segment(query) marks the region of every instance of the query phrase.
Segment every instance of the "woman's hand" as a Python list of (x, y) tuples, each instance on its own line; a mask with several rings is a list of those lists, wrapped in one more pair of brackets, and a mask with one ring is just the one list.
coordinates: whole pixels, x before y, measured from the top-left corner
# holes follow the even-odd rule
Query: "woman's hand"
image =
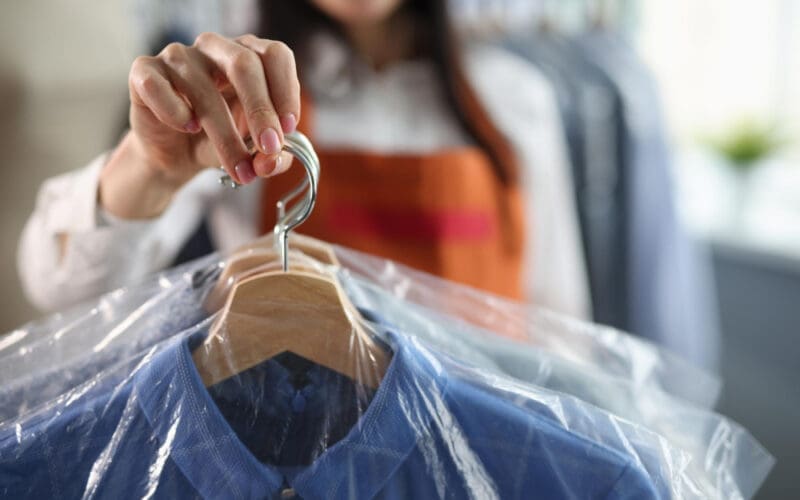
[[(300, 115), (300, 89), (293, 53), (285, 44), (246, 35), (232, 40), (213, 33), (203, 33), (191, 47), (175, 43), (168, 45), (157, 57), (139, 57), (133, 63), (129, 77), (131, 130), (114, 153), (101, 174), (99, 194), (101, 204), (113, 214), (127, 218), (155, 217), (165, 209), (175, 191), (203, 168), (222, 165), (233, 179), (245, 185), (258, 176), (265, 177), (282, 172), (291, 164), (289, 155), (281, 152), (284, 134), (294, 131)], [(254, 157), (249, 154), (243, 137), (251, 137), (258, 150)]]

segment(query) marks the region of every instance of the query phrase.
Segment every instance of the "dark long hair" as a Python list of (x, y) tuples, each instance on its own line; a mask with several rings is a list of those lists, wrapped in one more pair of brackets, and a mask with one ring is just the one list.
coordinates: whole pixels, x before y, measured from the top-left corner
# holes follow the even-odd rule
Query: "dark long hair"
[[(432, 61), (441, 82), (444, 94), (459, 123), (471, 139), (486, 152), (492, 161), (499, 179), (504, 183), (516, 182), (518, 178), (518, 167), (509, 143), (492, 122), (466, 77), (462, 63), (460, 47), (450, 22), (445, 0), (407, 0), (403, 8), (410, 10), (421, 29), (416, 31), (425, 36), (426, 52)], [(321, 29), (343, 36), (335, 21), (306, 0), (261, 0), (260, 37), (282, 41), (295, 51), (301, 82), (303, 77), (303, 64), (309, 59), (310, 41), (311, 35)]]

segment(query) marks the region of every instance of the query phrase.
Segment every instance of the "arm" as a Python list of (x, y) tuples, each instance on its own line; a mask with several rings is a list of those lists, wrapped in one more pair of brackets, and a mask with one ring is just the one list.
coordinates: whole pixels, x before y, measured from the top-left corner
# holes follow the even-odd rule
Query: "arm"
[(18, 246), (18, 268), (23, 288), (29, 300), (41, 310), (50, 311), (60, 309), (124, 285), (169, 266), (198, 223), (206, 208), (206, 186), (215, 179), (203, 174), (183, 188), (160, 216), (144, 220), (126, 220), (113, 216), (97, 203), (99, 179), (110, 155), (102, 155), (84, 168), (47, 180), (40, 189), (33, 212), (27, 222)]

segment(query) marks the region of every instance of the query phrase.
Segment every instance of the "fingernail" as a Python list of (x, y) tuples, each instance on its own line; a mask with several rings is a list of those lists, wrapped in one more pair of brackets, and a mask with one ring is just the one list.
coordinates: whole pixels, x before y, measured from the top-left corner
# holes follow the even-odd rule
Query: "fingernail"
[(200, 131), (200, 126), (198, 121), (194, 118), (193, 118), (187, 122), (184, 126), (185, 130), (191, 133), (195, 133)]
[(249, 184), (256, 176), (255, 172), (251, 163), (250, 160), (242, 160), (235, 166), (235, 170), (238, 177), (242, 184)]
[(267, 154), (274, 154), (280, 152), (281, 148), (280, 140), (278, 134), (273, 128), (269, 128), (261, 134), (260, 138), (262, 150)]
[(296, 130), (297, 122), (296, 116), (292, 113), (283, 116), (280, 120), (281, 126), (284, 133), (287, 134), (294, 132)]

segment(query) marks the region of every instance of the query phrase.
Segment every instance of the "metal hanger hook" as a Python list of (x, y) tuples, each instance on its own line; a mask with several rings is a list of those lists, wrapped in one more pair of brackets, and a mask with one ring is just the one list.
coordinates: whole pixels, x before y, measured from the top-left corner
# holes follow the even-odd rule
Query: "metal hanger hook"
[[(303, 166), (306, 172), (305, 178), (293, 189), (279, 200), (276, 207), (278, 216), (274, 229), (275, 243), (281, 259), (283, 271), (288, 271), (288, 233), (307, 220), (313, 209), (316, 201), (320, 170), (319, 159), (309, 139), (299, 131), (285, 135), (283, 150), (293, 155)], [(221, 184), (237, 188), (238, 184), (227, 174), (220, 178)], [(304, 197), (289, 208), (289, 203), (303, 193), (306, 193)], [(252, 141), (248, 140), (248, 148), (252, 148)]]

